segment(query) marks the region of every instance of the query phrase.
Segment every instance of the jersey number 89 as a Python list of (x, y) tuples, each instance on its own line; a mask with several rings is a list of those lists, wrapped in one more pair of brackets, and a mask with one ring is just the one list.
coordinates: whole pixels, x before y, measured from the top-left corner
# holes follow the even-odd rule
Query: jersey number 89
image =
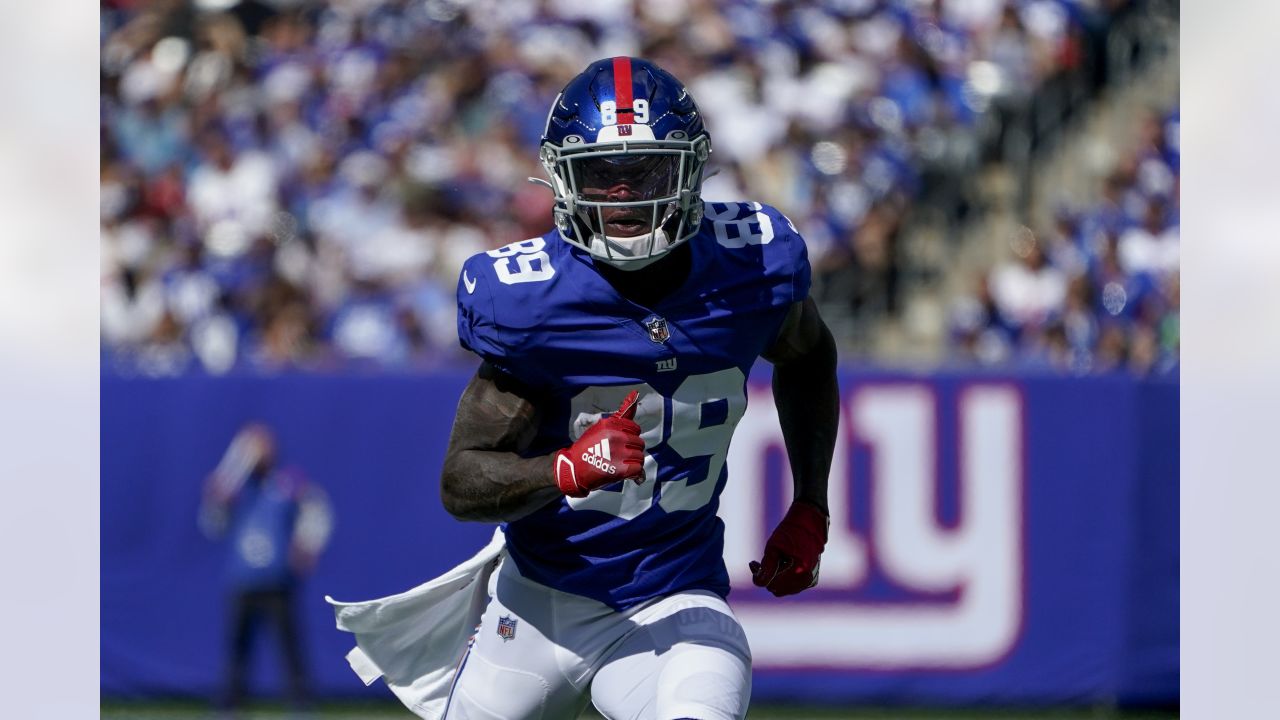
[[(493, 250), (487, 251), (487, 255), (497, 259), (494, 263), (494, 270), (499, 280), (507, 285), (529, 282), (534, 282), (547, 280), (554, 276), (555, 272), (545, 248), (546, 242), (541, 236), (514, 243)], [(514, 259), (514, 270), (511, 264)]]
[[(690, 376), (668, 397), (660, 395), (647, 384), (587, 388), (571, 401), (569, 434), (572, 441), (603, 416), (601, 408), (615, 407), (633, 388), (641, 393), (634, 420), (640, 425), (647, 452), (644, 464), (645, 483), (624, 482), (620, 491), (598, 490), (583, 498), (568, 498), (569, 505), (576, 510), (597, 510), (630, 520), (652, 507), (660, 473), (659, 456), (671, 458), (673, 453), (685, 462), (663, 474), (677, 476), (662, 482), (659, 504), (665, 512), (697, 510), (711, 501), (724, 466), (734, 428), (746, 410), (745, 375), (735, 367), (711, 373)], [(707, 457), (705, 467), (695, 461)], [(685, 467), (692, 469), (682, 475), (679, 471)]]

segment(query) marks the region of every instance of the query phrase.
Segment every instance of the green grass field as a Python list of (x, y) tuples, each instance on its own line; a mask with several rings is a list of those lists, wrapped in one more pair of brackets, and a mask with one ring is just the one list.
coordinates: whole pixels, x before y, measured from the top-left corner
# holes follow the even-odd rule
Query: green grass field
[[(1107, 707), (1048, 709), (989, 709), (946, 710), (911, 708), (843, 708), (758, 705), (751, 708), (748, 717), (752, 720), (833, 720), (838, 718), (853, 720), (1012, 720), (1171, 720), (1178, 717), (1177, 712), (1161, 711), (1121, 711)], [(408, 720), (415, 717), (399, 705), (387, 703), (328, 704), (302, 715), (285, 711), (276, 706), (264, 705), (234, 716), (221, 715), (195, 703), (139, 703), (103, 702), (101, 720), (233, 720), (366, 720)], [(597, 720), (601, 717), (591, 710), (582, 716), (582, 720)]]

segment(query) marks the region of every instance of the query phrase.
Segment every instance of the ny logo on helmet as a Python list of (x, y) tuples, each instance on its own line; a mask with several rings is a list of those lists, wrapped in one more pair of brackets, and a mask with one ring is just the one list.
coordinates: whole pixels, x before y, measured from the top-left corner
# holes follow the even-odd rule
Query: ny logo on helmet
[(648, 332), (649, 339), (653, 342), (659, 344), (665, 343), (670, 337), (670, 334), (667, 322), (664, 318), (654, 315), (645, 320), (644, 324)]

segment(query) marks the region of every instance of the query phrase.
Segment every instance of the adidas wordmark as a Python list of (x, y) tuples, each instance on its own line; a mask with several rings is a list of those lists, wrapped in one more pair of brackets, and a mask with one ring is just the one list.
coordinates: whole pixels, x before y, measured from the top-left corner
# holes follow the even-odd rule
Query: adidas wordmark
[(617, 470), (616, 466), (608, 462), (611, 458), (609, 443), (607, 438), (582, 452), (582, 460), (606, 473), (612, 475), (616, 474)]

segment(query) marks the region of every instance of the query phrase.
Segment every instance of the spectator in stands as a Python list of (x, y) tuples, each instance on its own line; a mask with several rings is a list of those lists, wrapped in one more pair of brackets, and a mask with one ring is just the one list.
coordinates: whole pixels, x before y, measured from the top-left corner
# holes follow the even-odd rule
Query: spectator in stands
[(1015, 259), (999, 265), (991, 271), (989, 282), (993, 299), (1002, 316), (1008, 319), (1017, 329), (1042, 325), (1051, 316), (1060, 312), (1065, 301), (1067, 288), (1067, 279), (1062, 271), (1049, 264), (1040, 243), (1028, 228), (1023, 228), (1011, 245)]
[(983, 277), (978, 280), (973, 296), (963, 296), (953, 305), (950, 320), (951, 339), (956, 360), (963, 362), (973, 362), (983, 365), (996, 365), (1009, 361), (1012, 351), (1013, 329), (1003, 317), (992, 296), (987, 278)]
[(276, 211), (276, 170), (270, 156), (253, 148), (236, 153), (223, 129), (212, 128), (204, 132), (200, 141), (201, 161), (191, 173), (187, 190), (187, 204), (191, 209), (196, 226), (210, 253), (220, 258), (233, 259), (243, 253), (259, 238), (267, 234)]
[(102, 296), (102, 332), (104, 340), (110, 343), (140, 345), (150, 341), (166, 312), (162, 286), (142, 268), (124, 267), (107, 279)]
[(1124, 326), (1120, 321), (1111, 320), (1104, 322), (1100, 337), (1093, 367), (1096, 372), (1110, 372), (1123, 368), (1128, 359), (1129, 351), (1129, 341)]
[(281, 640), (290, 702), (298, 709), (308, 704), (307, 675), (296, 606), (298, 586), (315, 565), (328, 540), (332, 525), (332, 513), (325, 492), (307, 481), (294, 469), (278, 469), (275, 435), (265, 426), (254, 422), (239, 431), (206, 483), (198, 521), (202, 530), (210, 539), (225, 539), (228, 546), (226, 572), (230, 606), (226, 638), (228, 669), (222, 705), (229, 710), (240, 707), (245, 700), (251, 648), (255, 637), (266, 624), (274, 625)]
[(1126, 273), (1133, 275), (1143, 274), (1164, 276), (1178, 269), (1180, 248), (1178, 229), (1168, 223), (1166, 203), (1161, 198), (1154, 198), (1148, 201), (1141, 223), (1128, 228), (1119, 238), (1118, 252), (1120, 263)]
[(1068, 286), (1066, 300), (1061, 317), (1061, 321), (1066, 341), (1070, 350), (1069, 368), (1075, 372), (1082, 373), (1091, 370), (1093, 349), (1097, 342), (1099, 334), (1099, 324), (1093, 302), (1094, 290), (1087, 276), (1082, 273), (1071, 278)]

